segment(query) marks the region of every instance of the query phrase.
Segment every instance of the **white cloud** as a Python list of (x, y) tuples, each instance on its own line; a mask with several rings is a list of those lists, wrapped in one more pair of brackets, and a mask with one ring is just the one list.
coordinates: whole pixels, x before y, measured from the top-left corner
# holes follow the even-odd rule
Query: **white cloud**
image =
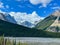
[(0, 2), (0, 8), (9, 8), (9, 5), (5, 5), (5, 7), (3, 2)]
[(4, 8), (3, 4), (4, 3), (0, 2), (0, 8)]
[(0, 13), (6, 14), (5, 13), (7, 12), (5, 12), (1, 10), (0, 9)]
[(57, 6), (59, 4), (56, 3), (52, 3), (54, 4), (50, 3), (49, 6)]
[(45, 7), (53, 0), (29, 0), (31, 4), (32, 3), (33, 5), (42, 4), (43, 7)]
[(39, 6), (39, 8), (42, 8), (44, 6)]
[(39, 21), (39, 20), (44, 18), (39, 16), (38, 15), (35, 11), (31, 14), (24, 13), (18, 12), (12, 12), (8, 13), (12, 16), (14, 16), (14, 17), (18, 23), (19, 25), (21, 21), (22, 24), (22, 22), (27, 21), (32, 23), (33, 24), (36, 22), (34, 21)]
[(50, 7), (53, 9), (60, 9), (60, 6), (56, 6), (54, 7)]

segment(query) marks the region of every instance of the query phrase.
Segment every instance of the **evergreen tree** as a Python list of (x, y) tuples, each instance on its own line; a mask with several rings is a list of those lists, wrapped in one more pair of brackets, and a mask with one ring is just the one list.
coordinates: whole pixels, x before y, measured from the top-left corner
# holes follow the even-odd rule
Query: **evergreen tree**
[(59, 32), (59, 27), (57, 25), (56, 30), (56, 32)]

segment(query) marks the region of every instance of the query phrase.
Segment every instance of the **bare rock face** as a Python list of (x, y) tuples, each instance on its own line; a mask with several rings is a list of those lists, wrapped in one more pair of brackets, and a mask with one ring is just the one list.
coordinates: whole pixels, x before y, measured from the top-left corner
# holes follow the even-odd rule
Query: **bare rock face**
[(52, 15), (57, 16), (56, 20), (54, 22), (51, 26), (56, 26), (60, 27), (60, 10), (56, 10), (58, 11), (54, 12), (54, 14)]
[(60, 32), (60, 10), (56, 10), (55, 12), (48, 16), (43, 20), (36, 25), (35, 28), (42, 30), (44, 30), (54, 32)]
[(56, 10), (52, 15), (56, 16), (60, 16), (60, 10)]
[(5, 17), (3, 13), (0, 13), (0, 19), (5, 21)]
[[(56, 32), (60, 32), (60, 10), (55, 11), (52, 15), (53, 15), (57, 17), (55, 21), (53, 22), (55, 23), (53, 23), (49, 26), (48, 31)], [(58, 26), (58, 30), (57, 28)]]
[(0, 13), (0, 20), (6, 21), (12, 23), (17, 24), (17, 22), (15, 21), (14, 17), (13, 17), (6, 13), (4, 14), (5, 13)]

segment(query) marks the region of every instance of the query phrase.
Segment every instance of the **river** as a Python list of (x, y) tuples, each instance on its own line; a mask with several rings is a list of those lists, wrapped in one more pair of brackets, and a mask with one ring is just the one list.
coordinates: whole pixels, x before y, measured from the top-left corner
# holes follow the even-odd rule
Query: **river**
[(45, 38), (33, 37), (5, 37), (5, 39), (16, 40), (16, 42), (29, 43), (32, 45), (60, 45), (60, 38)]

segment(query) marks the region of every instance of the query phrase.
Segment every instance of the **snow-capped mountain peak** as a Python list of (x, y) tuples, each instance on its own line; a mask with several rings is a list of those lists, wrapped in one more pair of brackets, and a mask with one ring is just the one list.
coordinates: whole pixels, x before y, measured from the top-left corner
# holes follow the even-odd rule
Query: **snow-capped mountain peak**
[(1, 12), (2, 12), (2, 14), (0, 16), (1, 17), (3, 13), (3, 17), (4, 15), (3, 19), (9, 22), (21, 25), (29, 27), (34, 27), (41, 19), (42, 21), (42, 17), (41, 17), (35, 12), (36, 11), (32, 12), (32, 14), (23, 13), (19, 12), (10, 12), (8, 13), (4, 12), (0, 11)]
[[(43, 18), (39, 16), (39, 15), (36, 13), (36, 11), (32, 12), (32, 14), (22, 13), (21, 12), (11, 12), (9, 13), (11, 16), (13, 16), (17, 23), (18, 24), (20, 25), (24, 23), (25, 23), (24, 26), (31, 27), (31, 26), (35, 26), (39, 21), (42, 20)], [(29, 25), (28, 24), (33, 24), (31, 26)], [(28, 22), (28, 24), (26, 24), (26, 22)], [(26, 25), (25, 24), (26, 24)]]

